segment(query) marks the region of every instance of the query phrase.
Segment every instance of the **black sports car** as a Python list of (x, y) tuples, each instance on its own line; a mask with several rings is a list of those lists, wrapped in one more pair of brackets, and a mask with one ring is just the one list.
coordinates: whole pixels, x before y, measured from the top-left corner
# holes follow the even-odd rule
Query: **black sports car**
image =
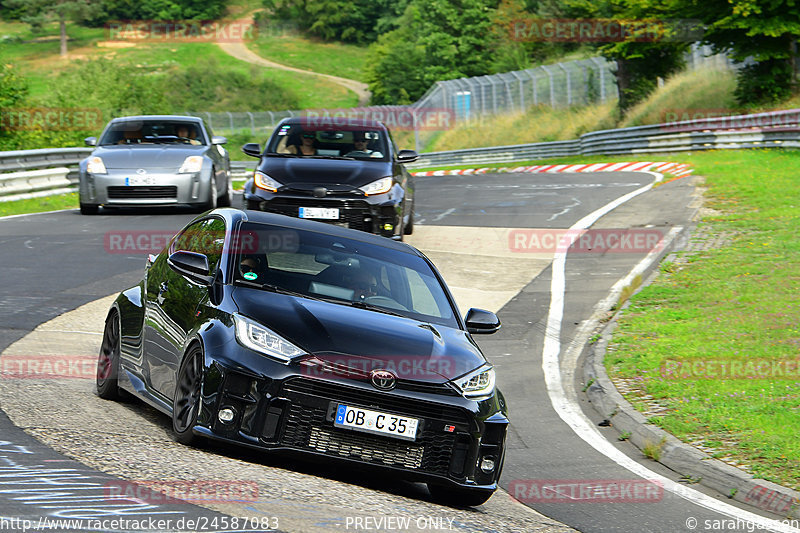
[(418, 154), (411, 150), (397, 150), (388, 130), (381, 122), (364, 120), (350, 121), (296, 117), (283, 120), (275, 129), (263, 152), (259, 144), (250, 142), (242, 147), (243, 152), (260, 160), (253, 177), (245, 184), (244, 195), (247, 209), (267, 211), (302, 218), (313, 219), (398, 239), (413, 232), (413, 179), (403, 164), (417, 160)]
[(177, 440), (186, 444), (201, 436), (264, 450), (284, 450), (327, 459), (333, 458), (393, 471), (403, 478), (426, 482), (434, 496), (459, 505), (480, 505), (495, 491), (502, 467), (508, 418), (504, 398), (495, 387), (495, 373), (472, 338), (472, 333), (494, 333), (501, 325), (492, 312), (471, 309), (462, 320), (452, 296), (435, 267), (415, 248), (384, 238), (334, 226), (261, 212), (220, 209), (201, 215), (179, 232), (158, 256), (149, 256), (143, 281), (119, 295), (108, 314), (98, 364), (97, 391), (102, 398), (117, 399), (122, 388), (171, 416)]

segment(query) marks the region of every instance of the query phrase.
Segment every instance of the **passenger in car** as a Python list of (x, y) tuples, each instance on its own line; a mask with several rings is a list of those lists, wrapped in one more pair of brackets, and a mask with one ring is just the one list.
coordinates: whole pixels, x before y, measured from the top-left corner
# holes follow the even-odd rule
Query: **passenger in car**
[(257, 279), (263, 282), (266, 273), (266, 269), (259, 257), (249, 256), (243, 259), (240, 263), (240, 273), (244, 279), (253, 280)]
[(123, 131), (123, 137), (116, 144), (137, 144), (142, 142), (142, 136), (140, 130), (129, 130), (127, 129)]
[(317, 147), (316, 134), (312, 132), (303, 132), (301, 136), (301, 145), (293, 144), (288, 146), (288, 152), (297, 155), (317, 155)]

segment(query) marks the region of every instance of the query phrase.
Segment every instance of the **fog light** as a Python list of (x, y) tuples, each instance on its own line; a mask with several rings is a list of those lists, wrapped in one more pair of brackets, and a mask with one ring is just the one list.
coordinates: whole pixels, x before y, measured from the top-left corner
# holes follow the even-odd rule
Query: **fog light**
[(480, 468), (483, 473), (488, 474), (494, 470), (495, 466), (495, 462), (493, 457), (484, 457), (480, 464)]
[(234, 420), (235, 415), (235, 411), (231, 408), (222, 408), (218, 413), (218, 419), (223, 423), (229, 423)]
[(383, 229), (389, 231), (393, 230), (393, 224), (386, 223), (385, 225), (384, 223)]

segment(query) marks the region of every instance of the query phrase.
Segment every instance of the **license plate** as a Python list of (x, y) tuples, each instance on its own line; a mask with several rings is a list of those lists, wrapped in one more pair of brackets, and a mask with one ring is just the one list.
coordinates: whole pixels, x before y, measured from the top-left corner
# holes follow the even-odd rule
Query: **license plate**
[(155, 178), (151, 176), (135, 176), (131, 177), (125, 177), (125, 185), (128, 186), (151, 185), (155, 184)]
[(414, 441), (419, 423), (419, 419), (407, 417), (339, 404), (337, 409), (333, 424), (337, 427), (369, 433), (392, 436), (400, 439)]
[(316, 219), (337, 220), (339, 217), (339, 208), (321, 208), (299, 207), (299, 218)]

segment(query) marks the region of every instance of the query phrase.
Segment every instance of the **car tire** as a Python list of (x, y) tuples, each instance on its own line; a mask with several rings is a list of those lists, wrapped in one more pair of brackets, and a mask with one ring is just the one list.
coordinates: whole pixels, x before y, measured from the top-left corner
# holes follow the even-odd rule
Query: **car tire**
[(182, 444), (189, 445), (196, 441), (196, 437), (193, 433), (200, 407), (201, 401), (202, 366), (202, 349), (195, 345), (185, 356), (178, 372), (172, 411), (173, 430), (176, 441)]
[(213, 168), (210, 180), (209, 192), (209, 196), (206, 202), (202, 205), (201, 210), (202, 211), (212, 210), (216, 208), (218, 204), (218, 200), (216, 182), (216, 176), (215, 171)]
[(414, 212), (413, 203), (410, 212), (408, 222), (404, 227), (403, 232), (404, 235), (410, 235), (413, 233), (414, 225)]
[(120, 355), (120, 321), (117, 311), (112, 311), (106, 320), (103, 337), (97, 364), (96, 381), (97, 392), (99, 397), (109, 400), (119, 400), (121, 396), (118, 382)]
[(230, 207), (232, 199), (232, 183), (229, 175), (227, 175), (226, 182), (227, 180), (227, 185), (225, 194), (218, 198), (217, 203), (218, 207)]
[(433, 498), (438, 502), (449, 506), (458, 507), (471, 507), (484, 504), (493, 495), (494, 491), (490, 490), (469, 489), (463, 488), (456, 488), (432, 483), (428, 483), (427, 486)]
[(96, 215), (98, 212), (99, 205), (87, 204), (81, 202), (79, 205), (80, 207), (80, 213), (83, 215)]

